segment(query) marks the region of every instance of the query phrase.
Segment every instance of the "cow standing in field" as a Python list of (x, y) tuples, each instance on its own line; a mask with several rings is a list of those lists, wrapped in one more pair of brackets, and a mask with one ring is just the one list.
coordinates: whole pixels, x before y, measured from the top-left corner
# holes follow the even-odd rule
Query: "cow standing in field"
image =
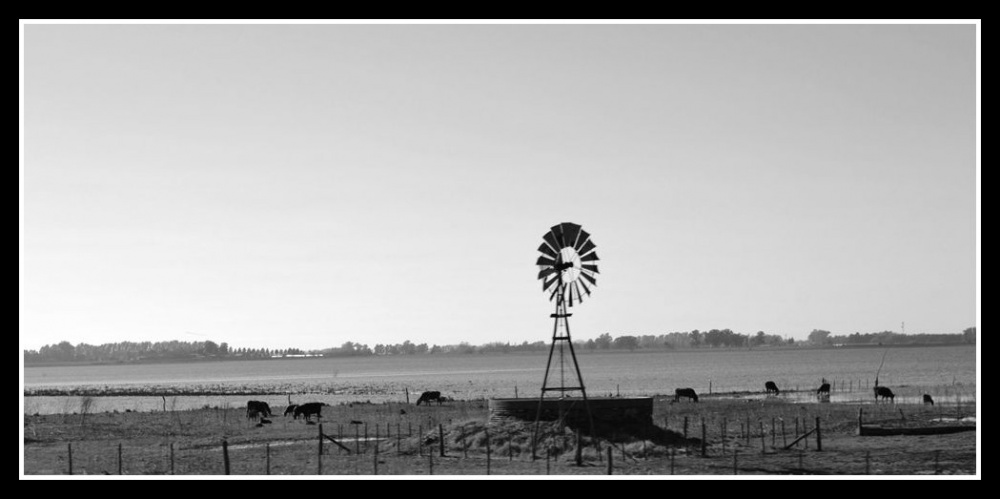
[(321, 412), (322, 406), (325, 404), (317, 402), (310, 402), (312, 403), (301, 404), (296, 407), (293, 412), (294, 419), (298, 419), (299, 416), (303, 416), (308, 424), (312, 424), (311, 417), (312, 415), (316, 415), (318, 419), (322, 417)]
[(829, 399), (831, 386), (824, 378), (821, 385), (817, 390), (817, 396), (823, 398)]
[(886, 398), (887, 399), (894, 403), (894, 394), (888, 387), (880, 386), (875, 386), (874, 389), (876, 403), (880, 397), (881, 397), (884, 402)]
[(766, 392), (768, 395), (772, 394), (777, 395), (781, 394), (775, 382), (771, 381), (767, 381), (765, 384)]
[(289, 414), (293, 415), (293, 418), (297, 419), (297, 416), (293, 413), (295, 413), (295, 410), (298, 406), (298, 404), (292, 404), (288, 405), (283, 414), (286, 418)]
[(690, 399), (697, 403), (698, 401), (698, 396), (693, 388), (677, 388), (675, 391), (675, 395), (674, 402), (678, 402), (682, 396)]
[(265, 402), (252, 400), (247, 402), (247, 420), (256, 420), (259, 418), (265, 418), (271, 416), (272, 414), (268, 404)]
[(421, 394), (417, 401), (415, 405), (419, 405), (423, 402), (427, 402), (428, 404), (432, 401), (437, 401), (439, 405), (442, 403), (442, 399), (440, 391), (426, 391)]
[(928, 404), (932, 406), (934, 405), (934, 401), (931, 395), (927, 394), (923, 394), (923, 402), (924, 404)]

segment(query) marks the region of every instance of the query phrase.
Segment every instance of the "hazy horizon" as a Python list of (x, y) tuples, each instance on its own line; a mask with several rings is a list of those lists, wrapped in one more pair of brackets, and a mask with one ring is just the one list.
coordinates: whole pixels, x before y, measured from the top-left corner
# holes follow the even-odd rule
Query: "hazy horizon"
[(594, 295), (570, 311), (574, 339), (728, 328), (743, 334), (759, 331), (804, 340), (813, 328), (844, 334), (885, 331), (957, 334), (978, 323), (976, 24), (808, 25), (124, 25), (24, 24), (22, 229), (19, 289), (21, 343), (26, 350), (64, 341), (95, 344), (123, 341), (211, 341), (250, 348), (328, 349), (349, 341), (371, 344), (410, 341), (437, 344), (549, 341), (553, 306), (537, 281), (536, 250), (549, 226), (572, 221), (591, 233), (601, 259)]

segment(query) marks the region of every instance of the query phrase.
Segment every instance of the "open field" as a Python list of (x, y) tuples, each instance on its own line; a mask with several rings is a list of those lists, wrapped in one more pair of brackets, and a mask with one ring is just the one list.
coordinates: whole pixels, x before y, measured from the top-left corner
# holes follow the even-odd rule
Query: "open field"
[[(78, 405), (73, 413), (24, 416), (24, 475), (34, 475), (80, 474), (118, 474), (135, 474), (220, 475), (226, 473), (223, 446), (225, 440), (230, 473), (242, 475), (368, 475), (372, 474), (417, 475), (607, 475), (609, 447), (612, 455), (612, 473), (634, 475), (782, 475), (801, 474), (824, 475), (976, 475), (976, 430), (944, 435), (857, 437), (858, 410), (863, 409), (865, 423), (893, 427), (975, 425), (975, 401), (931, 406), (916, 403), (878, 404), (867, 402), (800, 403), (796, 396), (752, 398), (718, 394), (702, 397), (701, 403), (672, 402), (672, 397), (655, 397), (653, 418), (657, 430), (651, 435), (606, 435), (596, 441), (581, 437), (581, 467), (576, 464), (576, 437), (571, 430), (545, 424), (533, 460), (531, 442), (532, 424), (489, 423), (486, 399), (450, 401), (440, 406), (416, 406), (398, 402), (338, 404), (324, 407), (322, 432), (345, 445), (347, 451), (324, 439), (320, 456), (319, 426), (279, 416), (283, 408), (274, 407), (273, 423), (259, 428), (246, 420), (244, 407), (228, 404), (191, 410), (83, 413), (86, 406)], [(818, 450), (815, 432), (786, 451), (784, 445), (814, 427), (819, 418), (822, 450)]]

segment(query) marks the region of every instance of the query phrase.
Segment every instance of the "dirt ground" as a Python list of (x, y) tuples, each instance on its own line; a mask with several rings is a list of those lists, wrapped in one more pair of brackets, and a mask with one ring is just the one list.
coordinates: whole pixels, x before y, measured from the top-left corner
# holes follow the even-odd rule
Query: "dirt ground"
[[(276, 408), (269, 425), (247, 420), (244, 408), (209, 408), (187, 411), (98, 413), (94, 414), (24, 415), (23, 475), (224, 475), (242, 475), (596, 475), (702, 476), (709, 475), (960, 475), (975, 478), (977, 430), (938, 435), (861, 437), (857, 435), (859, 408), (865, 425), (900, 428), (924, 428), (938, 426), (976, 426), (966, 418), (975, 414), (975, 405), (945, 408), (911, 404), (800, 404), (777, 398), (751, 401), (721, 396), (691, 403), (657, 397), (654, 404), (654, 432), (642, 435), (605, 435), (592, 441), (584, 432), (580, 439), (580, 466), (577, 462), (577, 437), (573, 429), (544, 423), (532, 453), (533, 424), (490, 422), (486, 400), (454, 401), (442, 405), (416, 406), (399, 403), (374, 404), (360, 403), (323, 407), (322, 426), (279, 415), (284, 408)], [(819, 442), (814, 429), (818, 418), (820, 422)], [(808, 436), (789, 446), (798, 436), (811, 431)]]

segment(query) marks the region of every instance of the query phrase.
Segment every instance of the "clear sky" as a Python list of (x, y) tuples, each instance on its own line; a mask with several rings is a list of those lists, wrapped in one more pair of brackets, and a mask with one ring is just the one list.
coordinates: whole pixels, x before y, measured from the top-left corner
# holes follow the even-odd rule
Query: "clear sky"
[(574, 338), (720, 328), (804, 338), (816, 327), (838, 334), (905, 329), (907, 333), (959, 333), (977, 320), (976, 25), (25, 25), (23, 40), (23, 231), (19, 298), (23, 348), (58, 343), (211, 339), (236, 346), (322, 348), (344, 343), (548, 341), (553, 307), (537, 279), (536, 250), (549, 226), (574, 221), (591, 233), (601, 260), (597, 289), (571, 318)]

